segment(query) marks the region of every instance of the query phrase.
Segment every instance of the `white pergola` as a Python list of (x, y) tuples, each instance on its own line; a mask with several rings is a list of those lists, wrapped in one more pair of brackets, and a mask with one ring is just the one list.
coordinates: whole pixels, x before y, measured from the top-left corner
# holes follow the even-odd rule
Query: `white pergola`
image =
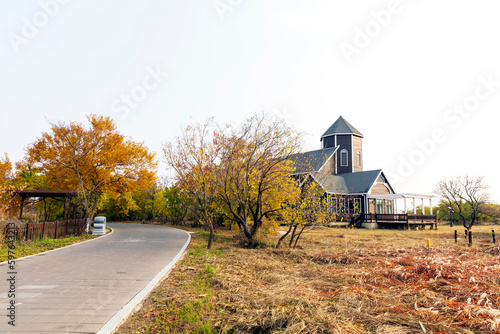
[(413, 213), (416, 214), (416, 200), (419, 199), (421, 200), (422, 208), (422, 214), (425, 214), (425, 209), (424, 201), (427, 200), (429, 201), (430, 212), (431, 216), (433, 213), (432, 204), (433, 196), (431, 195), (420, 194), (408, 193), (400, 193), (396, 194), (372, 195), (368, 195), (368, 199), (393, 200), (395, 204), (395, 208), (394, 212), (398, 212), (397, 207), (397, 199), (404, 199), (404, 213), (408, 212), (407, 211), (407, 200), (410, 199), (412, 200), (413, 209)]

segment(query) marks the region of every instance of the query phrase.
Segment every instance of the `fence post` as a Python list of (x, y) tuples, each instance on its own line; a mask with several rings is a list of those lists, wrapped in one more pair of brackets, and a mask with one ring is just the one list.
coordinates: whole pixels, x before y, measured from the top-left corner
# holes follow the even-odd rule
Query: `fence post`
[(57, 233), (58, 225), (58, 221), (56, 221), (55, 224), (55, 237), (53, 238), (57, 239)]
[(29, 224), (28, 222), (25, 226), (26, 230), (25, 236), (25, 240), (28, 241), (29, 239)]
[(469, 245), (472, 245), (472, 231), (470, 231), (468, 232), (469, 240)]
[(458, 241), (458, 233), (456, 229), (454, 232), (455, 243), (459, 242)]
[(493, 243), (496, 243), (495, 231), (493, 229), (492, 231), (492, 239)]
[(43, 240), (45, 233), (45, 226), (46, 222), (44, 220), (42, 227), (42, 232), (41, 237)]

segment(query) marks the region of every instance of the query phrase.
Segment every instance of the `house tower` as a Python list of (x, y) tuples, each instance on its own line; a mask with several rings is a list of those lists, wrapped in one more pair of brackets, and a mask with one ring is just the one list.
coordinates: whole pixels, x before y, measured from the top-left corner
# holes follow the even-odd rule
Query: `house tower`
[(363, 135), (341, 116), (340, 116), (322, 136), (321, 139), (323, 149), (333, 147), (338, 147), (335, 154), (336, 165), (335, 168), (335, 174), (340, 174), (358, 172), (363, 171), (363, 160), (362, 141)]

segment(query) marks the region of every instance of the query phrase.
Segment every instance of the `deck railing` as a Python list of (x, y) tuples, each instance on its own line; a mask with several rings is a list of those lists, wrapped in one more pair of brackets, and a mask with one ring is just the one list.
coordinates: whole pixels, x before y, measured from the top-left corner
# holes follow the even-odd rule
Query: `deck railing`
[(362, 222), (385, 223), (400, 223), (398, 222), (405, 223), (410, 221), (423, 222), (436, 222), (436, 215), (430, 215), (398, 214), (362, 214)]

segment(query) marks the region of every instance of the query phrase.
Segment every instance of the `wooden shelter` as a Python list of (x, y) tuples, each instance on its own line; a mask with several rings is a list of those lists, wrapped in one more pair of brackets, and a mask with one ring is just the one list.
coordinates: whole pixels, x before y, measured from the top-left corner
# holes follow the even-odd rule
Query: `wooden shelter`
[(24, 203), (25, 199), (30, 197), (47, 198), (65, 198), (64, 211), (64, 220), (69, 220), (70, 204), (69, 199), (78, 195), (78, 191), (64, 190), (15, 190), (11, 192), (11, 198), (9, 214), (9, 218), (13, 217), (12, 216), (12, 211), (14, 200), (17, 196), (21, 197), (20, 211), (19, 215), (19, 219), (23, 219), (22, 218)]

